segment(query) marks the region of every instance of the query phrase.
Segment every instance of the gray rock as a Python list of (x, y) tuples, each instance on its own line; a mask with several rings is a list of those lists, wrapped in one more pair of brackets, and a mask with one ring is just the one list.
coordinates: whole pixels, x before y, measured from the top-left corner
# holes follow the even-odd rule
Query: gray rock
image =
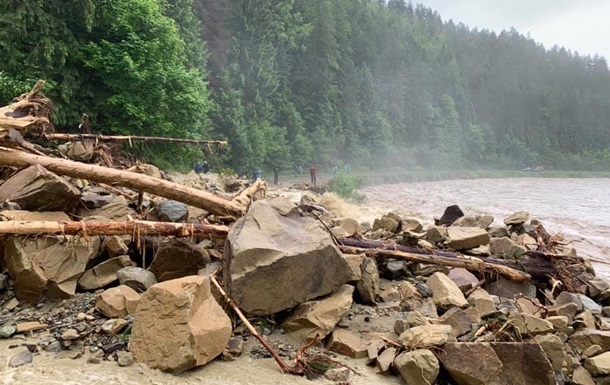
[(456, 205), (451, 205), (453, 206), (448, 206), (445, 210), (439, 221), (440, 226), (441, 225), (445, 225), (449, 226), (459, 218), (464, 216), (464, 214), (462, 210)]
[(382, 270), (384, 278), (391, 280), (393, 280), (408, 276), (409, 270), (408, 264), (406, 261), (398, 260), (390, 260), (383, 264), (383, 268)]
[(60, 341), (54, 340), (56, 341), (52, 342), (44, 348), (45, 351), (51, 353), (56, 353), (62, 350), (62, 345)]
[(314, 219), (302, 216), (295, 204), (284, 198), (277, 198), (272, 200), (260, 200), (253, 203), (245, 216), (239, 219), (231, 228), (225, 244), (223, 261), (225, 286), (231, 298), (245, 311), (253, 315), (267, 315), (291, 308), (301, 303), (330, 293), (351, 279), (350, 268), (324, 227)]
[(1, 291), (7, 288), (8, 286), (9, 277), (7, 275), (0, 273), (0, 291)]
[(356, 285), (356, 289), (359, 295), (359, 297), (362, 303), (372, 305), (376, 304), (376, 294), (379, 289), (379, 274), (375, 260), (372, 258), (367, 258), (363, 261), (361, 273), (361, 280)]
[(168, 238), (162, 242), (158, 249), (150, 266), (149, 269), (157, 278), (159, 282), (180, 278), (197, 274), (199, 270), (211, 262), (211, 258), (205, 249), (201, 246), (187, 239), (173, 238)]
[(153, 273), (145, 269), (139, 267), (129, 266), (121, 269), (117, 272), (117, 277), (120, 285), (125, 285), (130, 287), (137, 292), (141, 293), (146, 291), (149, 288), (158, 282), (157, 279)]
[(507, 225), (523, 225), (529, 218), (529, 213), (525, 211), (521, 211), (515, 213), (508, 217), (504, 219), (504, 223)]
[(505, 298), (513, 299), (515, 295), (522, 294), (525, 296), (532, 298), (536, 298), (536, 286), (529, 282), (523, 282), (521, 283), (502, 278), (497, 278), (499, 279), (484, 286), (486, 290), (489, 294), (494, 295)]
[(9, 367), (15, 368), (21, 366), (32, 363), (33, 359), (33, 357), (32, 353), (28, 350), (25, 350), (18, 353), (11, 358), (9, 362)]
[(170, 200), (165, 200), (156, 207), (156, 211), (157, 215), (160, 219), (164, 221), (175, 222), (185, 222), (188, 218), (188, 206), (181, 202)]
[(118, 366), (123, 367), (131, 365), (134, 363), (134, 357), (132, 353), (130, 352), (122, 351), (118, 351), (117, 354), (117, 360)]
[(15, 334), (17, 330), (15, 326), (13, 325), (2, 325), (4, 326), (0, 326), (0, 338), (10, 338)]

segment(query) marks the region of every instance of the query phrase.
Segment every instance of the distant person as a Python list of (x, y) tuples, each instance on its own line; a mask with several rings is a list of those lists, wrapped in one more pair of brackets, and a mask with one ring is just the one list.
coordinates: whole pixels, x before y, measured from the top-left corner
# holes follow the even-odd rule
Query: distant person
[(276, 167), (274, 167), (274, 185), (278, 185), (279, 179), (279, 169), (276, 165)]
[(253, 169), (253, 181), (255, 181), (261, 178), (262, 174), (261, 168), (257, 167)]
[(312, 165), (310, 169), (311, 183), (313, 183), (313, 184), (317, 183), (317, 167), (314, 165)]
[(203, 173), (207, 173), (206, 174), (210, 171), (210, 166), (208, 162), (207, 161), (207, 160), (203, 162), (203, 166), (202, 167)]
[(203, 168), (203, 167), (200, 162), (197, 162), (193, 169), (197, 174), (200, 174), (202, 172)]
[(300, 165), (299, 164), (297, 168), (298, 174), (303, 174), (303, 167)]

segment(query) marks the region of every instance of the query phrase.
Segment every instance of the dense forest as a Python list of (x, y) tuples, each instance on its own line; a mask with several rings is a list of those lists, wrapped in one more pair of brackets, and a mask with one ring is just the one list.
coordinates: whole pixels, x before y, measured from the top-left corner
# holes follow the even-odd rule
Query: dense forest
[[(0, 0), (0, 105), (30, 88), (38, 78), (47, 80), (46, 93), (56, 105), (55, 124), (59, 131), (75, 130), (83, 112), (89, 115), (95, 132), (229, 140), (231, 148), (213, 159), (213, 165), (227, 164), (239, 171), (278, 166), (285, 170), (314, 163), (323, 168), (350, 162), (351, 167), (412, 169), (470, 167), (511, 168), (542, 165), (548, 168), (610, 170), (610, 74), (604, 57), (583, 56), (560, 47), (546, 48), (515, 30), (496, 33), (442, 21), (438, 12), (400, 0)], [(198, 150), (162, 147), (139, 149), (152, 161), (168, 168), (188, 165), (201, 155)]]

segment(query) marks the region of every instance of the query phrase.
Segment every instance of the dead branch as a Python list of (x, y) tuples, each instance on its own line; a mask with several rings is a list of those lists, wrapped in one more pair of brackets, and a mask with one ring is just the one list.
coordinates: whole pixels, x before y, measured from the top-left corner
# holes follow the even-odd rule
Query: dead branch
[(229, 231), (228, 227), (215, 225), (182, 223), (158, 222), (134, 220), (135, 221), (111, 222), (89, 222), (31, 221), (8, 221), (0, 222), (0, 234), (38, 235), (43, 234), (90, 236), (95, 235), (128, 235), (169, 236), (198, 238), (225, 239)]
[(203, 144), (208, 145), (214, 145), (220, 147), (225, 146), (229, 143), (226, 141), (203, 140), (193, 139), (172, 138), (162, 137), (135, 136), (117, 135), (85, 134), (83, 134), (52, 133), (43, 135), (43, 137), (49, 140), (74, 141), (77, 141), (85, 139), (92, 140), (96, 142), (117, 141), (127, 142), (130, 144), (135, 141), (152, 142), (178, 143), (199, 145)]
[(241, 205), (216, 196), (210, 193), (185, 186), (175, 183), (141, 174), (94, 165), (43, 156), (33, 155), (5, 147), (0, 147), (0, 165), (23, 167), (38, 164), (59, 175), (65, 175), (97, 182), (122, 185), (138, 191), (146, 192), (185, 203), (208, 211), (216, 215), (224, 216), (239, 217), (245, 212), (245, 208)]

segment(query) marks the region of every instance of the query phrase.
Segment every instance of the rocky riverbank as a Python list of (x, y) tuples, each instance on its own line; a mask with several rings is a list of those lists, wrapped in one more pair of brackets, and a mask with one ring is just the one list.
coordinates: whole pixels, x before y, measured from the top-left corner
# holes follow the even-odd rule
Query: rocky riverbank
[[(610, 384), (610, 317), (610, 286), (597, 276), (588, 262), (558, 237), (547, 233), (543, 225), (523, 211), (502, 219), (503, 226), (491, 226), (495, 218), (450, 207), (427, 228), (417, 219), (363, 209), (355, 212), (334, 196), (305, 192), (306, 184), (296, 189), (276, 189), (252, 204), (240, 220), (221, 217), (187, 205), (145, 194), (138, 200), (137, 192), (122, 188), (111, 190), (76, 179), (58, 177), (42, 178), (46, 170), (29, 170), (26, 176), (13, 175), (0, 189), (11, 187), (13, 194), (0, 215), (3, 220), (54, 221), (83, 220), (131, 221), (135, 219), (230, 226), (226, 240), (141, 236), (137, 234), (89, 236), (51, 235), (4, 235), (2, 265), (6, 272), (0, 279), (0, 370), (5, 381), (32, 381), (32, 376), (53, 383), (55, 357), (65, 369), (81, 365), (91, 384), (112, 364), (114, 383), (138, 383), (138, 372), (142, 383), (171, 383), (175, 375), (183, 383), (243, 383), (230, 372), (244, 373), (247, 383), (302, 383), (300, 377), (280, 374), (280, 369), (269, 364), (270, 351), (262, 347), (244, 322), (238, 318), (211, 281), (216, 273), (228, 294), (245, 313), (249, 322), (288, 365), (293, 365), (297, 350), (312, 340), (319, 341), (302, 355), (302, 374), (330, 383), (400, 383), (400, 377), (410, 384)], [(246, 181), (194, 173), (186, 176), (165, 176), (183, 184), (228, 197), (246, 186)], [(34, 174), (39, 200), (16, 199), (15, 191), (23, 191)], [(137, 171), (161, 177), (159, 170), (142, 166)], [(173, 374), (159, 374), (141, 364)]]

